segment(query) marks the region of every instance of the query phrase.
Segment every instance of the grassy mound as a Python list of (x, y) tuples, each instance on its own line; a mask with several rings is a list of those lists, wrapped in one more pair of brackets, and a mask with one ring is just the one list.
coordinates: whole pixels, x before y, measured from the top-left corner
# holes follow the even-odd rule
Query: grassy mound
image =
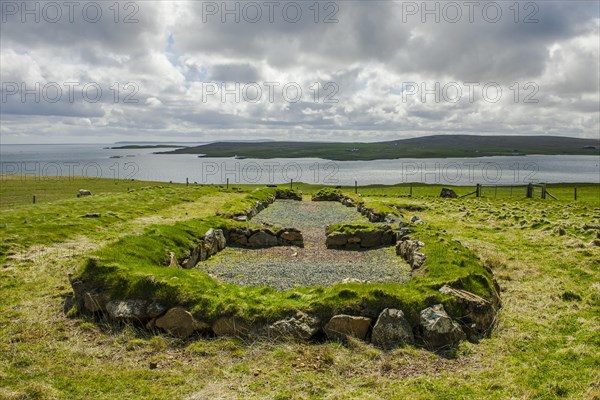
[(218, 282), (202, 271), (165, 267), (167, 254), (170, 250), (178, 256), (184, 256), (198, 239), (210, 228), (230, 229), (240, 224), (220, 217), (211, 217), (186, 221), (167, 226), (155, 225), (148, 227), (143, 234), (127, 236), (97, 252), (76, 274), (73, 279), (84, 281), (88, 287), (100, 288), (108, 299), (153, 299), (169, 307), (178, 305), (187, 308), (199, 319), (209, 323), (222, 316), (237, 316), (249, 322), (273, 321), (299, 311), (314, 313), (326, 319), (338, 313), (357, 314), (376, 317), (381, 310), (387, 307), (402, 309), (412, 321), (417, 322), (419, 311), (433, 304), (442, 303), (451, 310), (454, 306), (451, 298), (438, 292), (438, 288), (446, 284), (469, 291), (488, 299), (492, 297), (494, 289), (491, 272), (482, 266), (476, 254), (460, 245), (430, 226), (421, 226), (414, 229), (413, 237), (427, 243), (423, 251), (428, 257), (423, 267), (427, 272), (405, 283), (371, 284), (346, 283), (327, 287), (306, 287), (280, 292), (270, 287), (244, 287)]

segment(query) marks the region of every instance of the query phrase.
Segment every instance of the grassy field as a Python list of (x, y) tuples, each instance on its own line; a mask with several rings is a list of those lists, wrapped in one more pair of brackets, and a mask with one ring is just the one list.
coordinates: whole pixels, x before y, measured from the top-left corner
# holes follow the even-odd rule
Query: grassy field
[[(370, 204), (396, 208), (407, 219), (416, 214), (465, 244), (491, 267), (499, 281), (504, 305), (497, 330), (478, 344), (462, 343), (455, 357), (444, 358), (427, 351), (408, 347), (386, 353), (362, 342), (309, 344), (301, 343), (248, 342), (233, 338), (181, 340), (83, 318), (66, 318), (63, 311), (64, 297), (72, 292), (66, 275), (83, 265), (88, 255), (102, 247), (114, 245), (128, 235), (142, 233), (154, 225), (168, 226), (214, 215), (218, 211), (244, 204), (244, 196), (255, 187), (226, 190), (221, 187), (104, 180), (24, 180), (1, 177), (0, 192), (0, 399), (156, 398), (199, 399), (211, 398), (450, 399), (464, 398), (519, 399), (549, 398), (600, 399), (600, 288), (600, 186), (578, 185), (578, 200), (573, 202), (573, 185), (553, 185), (548, 190), (560, 200), (526, 199), (508, 188), (496, 188), (495, 197), (485, 190), (482, 198), (439, 199), (440, 186), (414, 186), (411, 198), (408, 185), (358, 187), (358, 193)], [(95, 196), (76, 199), (77, 189), (90, 189)], [(305, 195), (320, 188), (299, 184)], [(101, 218), (84, 218), (85, 213), (101, 213)], [(460, 196), (474, 188), (454, 188)], [(32, 194), (39, 196), (36, 204), (30, 204)], [(353, 193), (353, 188), (342, 188), (343, 192)]]
[(209, 157), (228, 157), (241, 156), (260, 159), (281, 158), (319, 158), (340, 161), (411, 158), (430, 158), (471, 157), (537, 154), (556, 155), (560, 154), (583, 155), (600, 155), (600, 141), (592, 139), (578, 139), (565, 137), (545, 136), (534, 137), (528, 136), (481, 136), (459, 135), (440, 135), (384, 142), (364, 143), (359, 142), (349, 143), (297, 142), (220, 142), (194, 147), (187, 147), (165, 152), (169, 154), (204, 154)]

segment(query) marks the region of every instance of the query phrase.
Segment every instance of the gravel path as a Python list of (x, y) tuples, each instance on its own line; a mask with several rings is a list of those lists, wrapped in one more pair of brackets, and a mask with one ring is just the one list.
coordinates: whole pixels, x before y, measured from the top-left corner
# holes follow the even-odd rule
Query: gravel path
[(346, 207), (336, 202), (319, 202), (284, 200), (278, 200), (251, 220), (254, 224), (277, 225), (299, 228), (304, 236), (305, 247), (283, 246), (265, 249), (228, 248), (197, 267), (202, 269), (221, 281), (249, 286), (269, 285), (278, 290), (285, 290), (297, 287), (319, 285), (327, 286), (349, 279), (371, 282), (404, 282), (409, 278), (410, 268), (400, 257), (396, 256), (393, 247), (353, 251), (327, 249), (325, 245), (325, 228), (328, 224), (357, 222), (370, 223), (353, 208)]

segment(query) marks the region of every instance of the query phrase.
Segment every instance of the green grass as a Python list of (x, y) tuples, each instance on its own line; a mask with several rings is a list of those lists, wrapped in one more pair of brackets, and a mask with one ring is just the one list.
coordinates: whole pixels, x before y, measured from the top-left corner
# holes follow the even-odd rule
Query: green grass
[(369, 224), (355, 223), (345, 223), (343, 224), (335, 224), (327, 226), (327, 233), (329, 234), (335, 232), (350, 234), (354, 234), (360, 231), (375, 231), (381, 228), (376, 225)]
[[(365, 143), (289, 142), (264, 142), (260, 143), (220, 142), (194, 147), (188, 147), (166, 152), (170, 154), (204, 154), (209, 157), (227, 157), (242, 156), (261, 159), (277, 158), (284, 154), (289, 158), (320, 158), (340, 161), (411, 158), (475, 157), (512, 155), (515, 151), (519, 154), (555, 154), (598, 155), (600, 147), (597, 140), (546, 136), (542, 137), (520, 136), (480, 136), (458, 135), (438, 135), (385, 142)], [(596, 147), (591, 149), (585, 149), (589, 146)]]
[[(577, 202), (572, 200), (572, 185), (558, 185), (550, 190), (560, 201), (518, 197), (439, 199), (439, 187), (413, 187), (413, 197), (407, 197), (408, 187), (359, 187), (359, 193), (368, 201), (380, 201), (396, 205), (405, 216), (418, 215), (429, 224), (419, 229), (427, 256), (449, 261), (450, 273), (466, 276), (476, 255), (493, 270), (501, 285), (503, 305), (498, 326), (493, 335), (477, 344), (461, 343), (455, 358), (447, 359), (420, 349), (402, 348), (388, 353), (358, 342), (324, 344), (248, 342), (237, 339), (196, 339), (183, 341), (143, 331), (80, 318), (66, 318), (63, 313), (64, 296), (72, 292), (66, 274), (80, 268), (97, 248), (88, 244), (102, 243), (102, 247), (113, 245), (125, 236), (156, 235), (169, 226), (184, 223), (176, 228), (185, 242), (186, 229), (203, 229), (200, 222), (188, 222), (207, 218), (234, 196), (243, 197), (245, 193), (226, 192), (216, 187), (206, 193), (194, 193), (195, 187), (176, 184), (171, 203), (97, 228), (91, 225), (74, 226), (69, 237), (53, 236), (48, 243), (55, 248), (72, 247), (69, 252), (45, 252), (32, 259), (10, 254), (0, 268), (0, 398), (14, 399), (93, 398), (159, 399), (164, 398), (280, 398), (491, 399), (596, 399), (600, 397), (600, 341), (598, 333), (600, 309), (600, 248), (591, 244), (598, 232), (583, 226), (600, 225), (599, 185), (585, 185)], [(382, 306), (401, 293), (408, 303), (421, 301), (420, 294), (413, 298), (406, 293), (393, 292), (389, 298), (372, 289), (362, 293), (359, 283), (326, 289), (311, 299), (321, 298), (323, 310), (335, 306), (354, 307), (354, 295), (367, 296), (371, 305)], [(79, 207), (81, 198), (62, 197), (60, 185), (55, 185), (57, 200), (42, 204), (6, 206), (3, 221), (14, 211), (24, 218), (28, 212), (53, 212), (53, 207)], [(280, 308), (284, 302), (293, 306), (312, 289), (290, 292), (291, 299), (274, 299), (274, 293), (256, 291), (266, 306), (231, 311), (251, 314)], [(27, 254), (38, 240), (19, 231), (7, 246), (8, 253), (20, 248)], [(109, 188), (114, 182), (106, 181), (88, 205), (126, 194)], [(425, 281), (418, 281), (404, 289), (411, 293), (440, 284), (435, 272)], [(148, 247), (148, 274), (157, 274), (166, 268), (151, 266), (160, 259), (162, 252)], [(454, 253), (452, 239), (460, 240), (470, 251)], [(113, 212), (128, 213), (128, 203), (116, 201)], [(20, 189), (25, 193), (36, 188), (34, 183), (26, 181)], [(320, 188), (298, 184), (305, 194)], [(181, 237), (170, 230), (157, 237), (172, 237)], [(189, 191), (192, 202), (178, 202)], [(466, 283), (476, 290), (479, 278)], [(226, 288), (226, 296), (231, 296), (234, 288)], [(353, 193), (353, 188), (342, 188), (343, 192)], [(6, 195), (3, 181), (0, 194)]]
[[(227, 218), (232, 218), (238, 215), (246, 215), (259, 202), (272, 202), (278, 192), (284, 195), (290, 193), (295, 193), (295, 191), (291, 189), (287, 189), (267, 187), (254, 188), (250, 193), (238, 199), (225, 203), (218, 212), (218, 214)], [(242, 190), (234, 188), (231, 190), (239, 192)]]

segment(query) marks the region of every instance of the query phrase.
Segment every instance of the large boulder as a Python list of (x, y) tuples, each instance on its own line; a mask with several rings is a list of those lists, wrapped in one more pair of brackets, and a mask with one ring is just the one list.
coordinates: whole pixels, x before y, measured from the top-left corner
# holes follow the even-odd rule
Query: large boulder
[(344, 233), (337, 232), (333, 232), (333, 233), (328, 234), (326, 238), (326, 245), (328, 248), (332, 247), (345, 246), (348, 241), (348, 235)]
[(406, 344), (414, 343), (414, 338), (412, 328), (404, 314), (401, 310), (386, 308), (381, 312), (373, 329), (372, 333), (371, 342), (376, 346), (386, 349), (388, 349)]
[(422, 339), (426, 347), (435, 350), (449, 350), (456, 347), (460, 342), (466, 338), (465, 334), (458, 323), (453, 320), (446, 312), (442, 304), (438, 304), (420, 311), (420, 323), (422, 330)]
[(158, 316), (165, 312), (166, 307), (154, 301), (138, 299), (130, 299), (128, 300), (119, 300), (109, 301), (106, 305), (106, 311), (110, 318), (114, 320), (132, 322), (141, 322), (149, 320)]
[(452, 315), (462, 326), (470, 341), (475, 341), (489, 334), (493, 328), (495, 324), (497, 316), (497, 311), (491, 302), (470, 292), (453, 288), (445, 284), (439, 291), (444, 294), (454, 297), (458, 305), (457, 309)]
[(339, 340), (343, 341), (350, 337), (354, 337), (363, 340), (366, 338), (371, 322), (371, 318), (365, 317), (340, 314), (331, 318), (324, 328), (324, 330), (328, 338), (334, 340)]
[(190, 336), (195, 331), (205, 331), (210, 328), (207, 324), (195, 320), (191, 313), (180, 307), (175, 307), (168, 310), (166, 314), (159, 318), (157, 318), (154, 325), (158, 328), (162, 329), (174, 336), (184, 339)]
[(267, 231), (258, 231), (251, 236), (248, 240), (248, 245), (252, 247), (272, 247), (278, 245), (278, 240), (276, 236), (273, 232)]
[(308, 315), (299, 311), (297, 314), (288, 318), (277, 321), (267, 327), (267, 334), (272, 337), (281, 337), (286, 338), (286, 337), (306, 340), (312, 337), (319, 331), (321, 324), (321, 320), (317, 317)]
[(456, 198), (458, 197), (456, 193), (456, 192), (451, 189), (447, 188), (442, 188), (441, 190), (440, 197), (445, 198)]

